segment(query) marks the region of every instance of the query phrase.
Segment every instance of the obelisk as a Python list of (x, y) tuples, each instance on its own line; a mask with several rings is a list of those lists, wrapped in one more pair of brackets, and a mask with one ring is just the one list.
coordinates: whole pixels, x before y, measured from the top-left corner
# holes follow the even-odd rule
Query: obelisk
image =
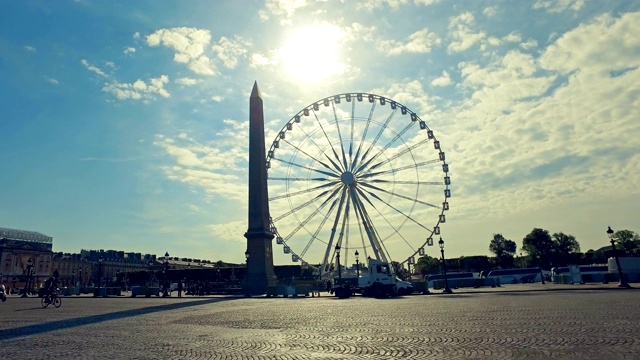
[(274, 272), (272, 248), (272, 240), (274, 236), (270, 229), (266, 161), (265, 147), (263, 103), (257, 83), (255, 81), (250, 98), (249, 153), (249, 173), (248, 230), (244, 235), (247, 239), (247, 284), (249, 293), (254, 295), (259, 294), (265, 294), (268, 286), (275, 285), (276, 279)]

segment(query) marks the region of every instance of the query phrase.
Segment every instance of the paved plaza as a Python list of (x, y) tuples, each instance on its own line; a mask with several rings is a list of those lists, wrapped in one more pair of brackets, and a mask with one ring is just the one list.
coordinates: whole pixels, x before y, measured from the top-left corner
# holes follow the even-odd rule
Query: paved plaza
[(584, 285), (564, 286), (534, 284), (508, 286), (487, 291), (459, 291), (451, 295), (418, 295), (389, 299), (354, 298), (342, 300), (326, 296), (311, 298), (229, 298), (222, 297), (144, 298), (117, 297), (112, 298), (64, 297), (60, 308), (41, 308), (40, 299), (12, 297), (0, 305), (0, 357), (8, 359), (79, 358), (108, 359), (423, 359), (640, 359), (640, 291)]

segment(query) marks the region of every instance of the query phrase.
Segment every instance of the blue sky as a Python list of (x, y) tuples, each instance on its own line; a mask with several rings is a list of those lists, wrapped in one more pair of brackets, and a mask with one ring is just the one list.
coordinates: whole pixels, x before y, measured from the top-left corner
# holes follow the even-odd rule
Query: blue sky
[[(76, 252), (82, 249), (110, 249), (240, 262), (243, 258), (247, 218), (248, 100), (254, 80), (263, 94), (267, 148), (293, 115), (321, 98), (348, 92), (372, 93), (395, 100), (418, 114), (438, 136), (450, 167), (452, 197), (442, 233), (448, 256), (486, 254), (493, 233), (500, 233), (517, 243), (535, 227), (575, 235), (584, 251), (606, 245), (606, 227), (638, 231), (640, 206), (640, 68), (640, 1), (439, 1), (435, 0), (297, 1), (276, 0), (232, 2), (174, 1), (77, 1), (5, 1), (0, 3), (0, 155), (1, 227), (38, 231), (54, 238), (54, 251)], [(289, 258), (276, 249), (276, 263), (289, 264)], [(436, 257), (435, 247), (426, 252)]]

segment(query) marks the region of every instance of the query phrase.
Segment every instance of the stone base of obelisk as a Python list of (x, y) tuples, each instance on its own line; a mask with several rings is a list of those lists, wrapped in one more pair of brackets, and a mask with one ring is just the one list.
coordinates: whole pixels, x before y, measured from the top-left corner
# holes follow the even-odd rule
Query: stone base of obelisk
[(272, 233), (264, 231), (257, 231), (253, 232), (248, 232), (244, 235), (247, 239), (247, 249), (249, 256), (247, 260), (247, 277), (245, 280), (245, 295), (259, 295), (267, 293), (267, 286), (276, 286), (277, 279), (274, 273), (272, 250), (272, 240), (274, 236)]

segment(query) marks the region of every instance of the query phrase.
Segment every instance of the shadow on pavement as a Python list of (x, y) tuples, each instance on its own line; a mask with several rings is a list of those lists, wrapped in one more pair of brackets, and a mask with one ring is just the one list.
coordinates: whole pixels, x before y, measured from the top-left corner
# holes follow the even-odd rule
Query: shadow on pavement
[(224, 301), (233, 300), (235, 298), (216, 298), (216, 299), (192, 301), (147, 307), (146, 308), (134, 309), (76, 318), (40, 323), (4, 330), (0, 331), (0, 340), (5, 340), (34, 335), (56, 330), (61, 330), (81, 326), (89, 325), (107, 321), (120, 319), (148, 314), (163, 311), (173, 310)]

